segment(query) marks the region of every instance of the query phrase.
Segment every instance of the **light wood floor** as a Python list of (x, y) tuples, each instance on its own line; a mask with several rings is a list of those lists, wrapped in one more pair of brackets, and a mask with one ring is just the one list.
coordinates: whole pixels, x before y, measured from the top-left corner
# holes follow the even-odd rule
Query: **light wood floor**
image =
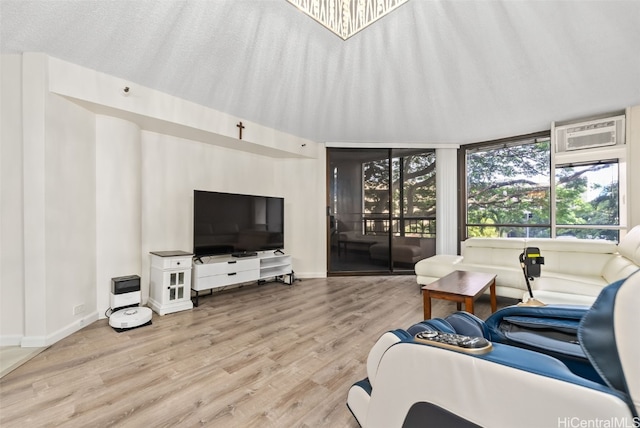
[(4, 376), (19, 367), (46, 348), (23, 348), (19, 346), (4, 346), (0, 348), (0, 378)]
[[(393, 328), (405, 328), (422, 319), (422, 299), (414, 276), (388, 277), (335, 277), (324, 279), (308, 279), (291, 286), (272, 283), (248, 286), (202, 298), (198, 308), (160, 317), (154, 314), (152, 325), (119, 333), (110, 328), (106, 320), (100, 320), (53, 345), (0, 380), (0, 424), (3, 428), (31, 426), (128, 427), (196, 426), (227, 427), (358, 427), (346, 406), (347, 391), (353, 383), (365, 377), (365, 361), (370, 348), (381, 334)], [(455, 303), (434, 300), (433, 316), (443, 316), (455, 310)], [(483, 318), (489, 315), (489, 300), (483, 295), (476, 306), (476, 314)], [(499, 307), (514, 302), (498, 299)]]

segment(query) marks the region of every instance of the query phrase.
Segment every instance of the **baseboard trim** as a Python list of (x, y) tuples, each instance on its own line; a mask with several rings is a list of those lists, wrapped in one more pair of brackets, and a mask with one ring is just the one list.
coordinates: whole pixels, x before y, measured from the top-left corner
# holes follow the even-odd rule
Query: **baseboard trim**
[(81, 318), (54, 332), (46, 336), (24, 336), (19, 344), (23, 347), (47, 347), (70, 335), (92, 323), (98, 320), (98, 312), (94, 311), (86, 316)]
[(328, 273), (324, 272), (295, 272), (295, 276), (296, 278), (305, 279), (322, 278), (326, 278)]
[(20, 346), (23, 336), (19, 335), (3, 335), (5, 336), (0, 336), (0, 346)]

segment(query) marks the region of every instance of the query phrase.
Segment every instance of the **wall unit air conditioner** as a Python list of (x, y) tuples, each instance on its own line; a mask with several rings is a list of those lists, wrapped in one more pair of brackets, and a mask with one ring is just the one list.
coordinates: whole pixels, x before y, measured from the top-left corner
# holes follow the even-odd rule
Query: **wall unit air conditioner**
[(558, 126), (555, 128), (556, 138), (556, 152), (560, 153), (587, 149), (602, 148), (621, 145), (625, 144), (625, 115), (612, 117)]

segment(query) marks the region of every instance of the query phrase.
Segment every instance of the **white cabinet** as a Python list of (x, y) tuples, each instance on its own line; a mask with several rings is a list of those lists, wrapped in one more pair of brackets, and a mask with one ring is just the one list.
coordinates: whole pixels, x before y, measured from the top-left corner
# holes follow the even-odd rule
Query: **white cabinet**
[(287, 277), (292, 284), (292, 271), (291, 256), (269, 252), (264, 252), (255, 256), (239, 258), (230, 256), (213, 257), (200, 259), (194, 263), (194, 271), (192, 288), (195, 292), (195, 306), (198, 306), (198, 300), (201, 291), (208, 290), (241, 283), (256, 281), (262, 282), (270, 278), (283, 279)]
[(151, 265), (149, 306), (160, 315), (191, 309), (193, 308), (190, 289), (191, 285), (192, 261), (192, 253), (181, 251), (159, 251), (155, 252), (151, 252)]
[(194, 265), (195, 271), (192, 289), (196, 291), (200, 291), (212, 289), (238, 283), (259, 280), (259, 275), (260, 261), (257, 257), (245, 258), (222, 257), (220, 258), (213, 258), (202, 264), (197, 263)]

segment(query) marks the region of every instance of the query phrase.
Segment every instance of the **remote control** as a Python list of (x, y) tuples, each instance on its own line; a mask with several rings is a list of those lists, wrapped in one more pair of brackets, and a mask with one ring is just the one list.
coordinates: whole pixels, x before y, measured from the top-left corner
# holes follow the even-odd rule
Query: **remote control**
[(415, 340), (419, 342), (444, 348), (472, 354), (485, 354), (492, 350), (492, 343), (481, 337), (475, 337), (436, 331), (423, 331), (415, 335)]

